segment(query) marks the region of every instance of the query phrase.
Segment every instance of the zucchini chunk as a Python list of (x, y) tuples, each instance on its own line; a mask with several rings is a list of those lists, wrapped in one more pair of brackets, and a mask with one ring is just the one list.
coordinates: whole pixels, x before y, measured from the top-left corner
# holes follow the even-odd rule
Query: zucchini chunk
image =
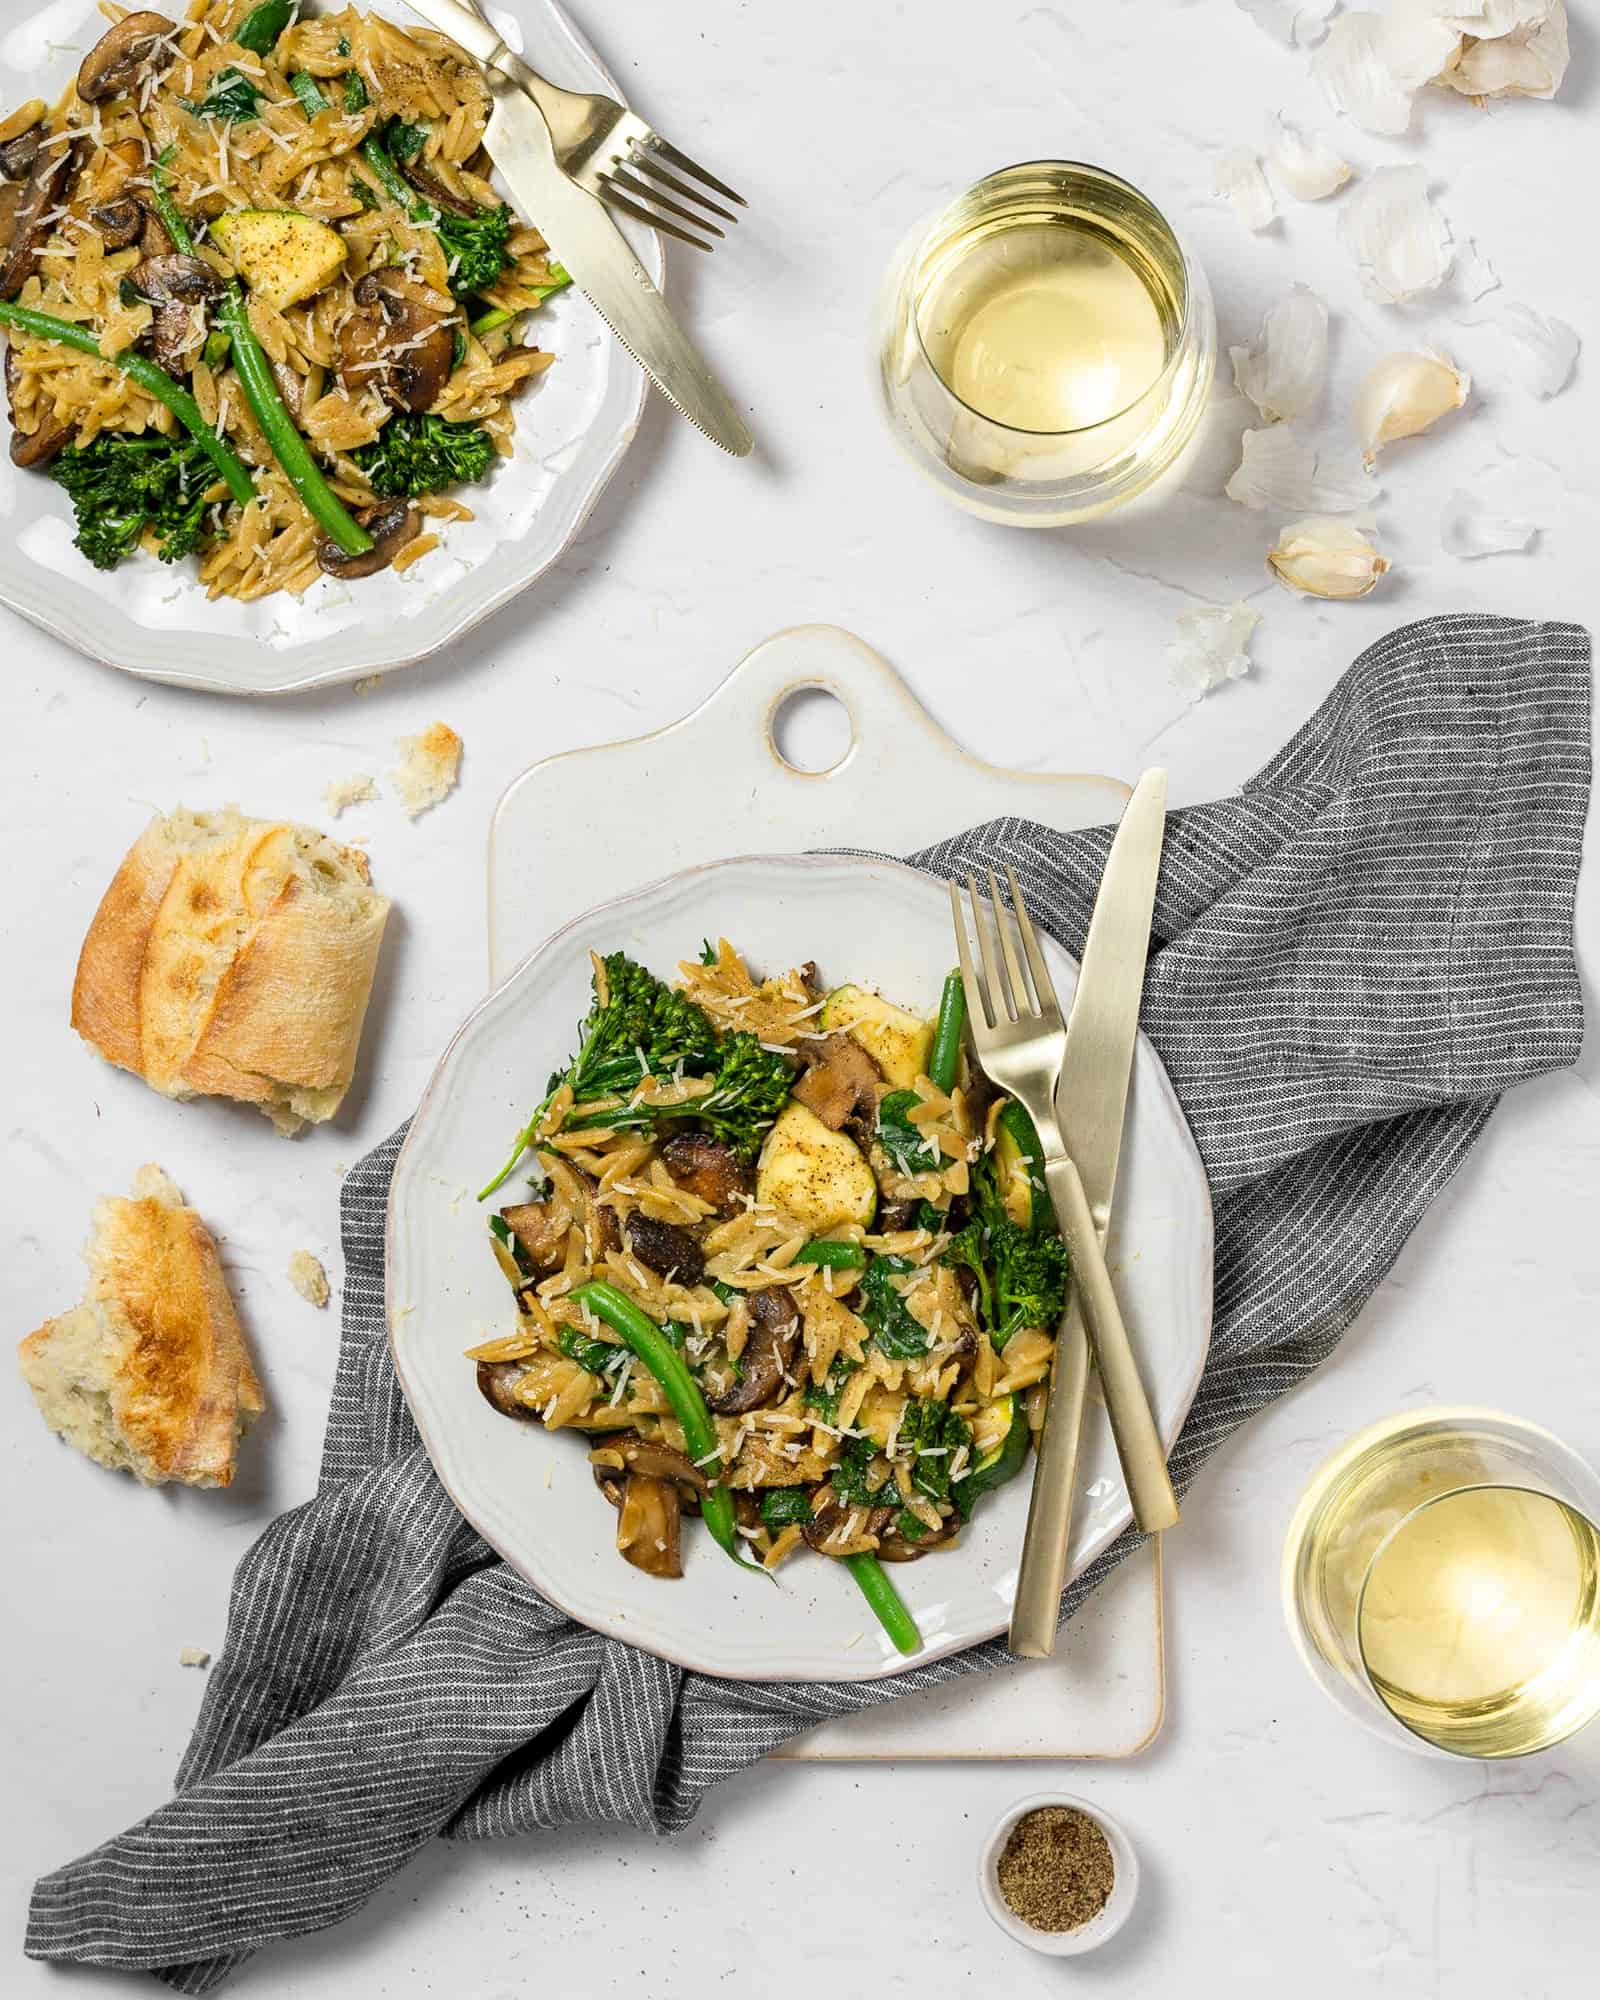
[(857, 1145), (844, 1133), (831, 1130), (806, 1106), (790, 1100), (768, 1134), (757, 1166), (757, 1199), (789, 1213), (818, 1235), (851, 1224), (869, 1226), (877, 1209), (877, 1186), (871, 1167)]
[(246, 210), (225, 214), (212, 223), (210, 235), (252, 292), (280, 311), (306, 300), (327, 286), (336, 277), (346, 261), (347, 246), (334, 228), (294, 211)]
[(935, 1025), (897, 1007), (879, 995), (857, 985), (846, 985), (833, 990), (826, 998), (818, 1022), (826, 1032), (844, 1031), (857, 1041), (875, 1061), (891, 1087), (910, 1088), (920, 1074), (926, 1074), (934, 1040)]

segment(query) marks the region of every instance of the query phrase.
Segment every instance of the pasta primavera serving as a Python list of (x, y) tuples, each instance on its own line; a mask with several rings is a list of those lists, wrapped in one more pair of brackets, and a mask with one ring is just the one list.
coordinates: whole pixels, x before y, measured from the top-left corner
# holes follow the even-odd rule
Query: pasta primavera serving
[(351, 580), (423, 560), (448, 522), (473, 518), (457, 495), (514, 450), (513, 400), (554, 358), (526, 341), (530, 315), (568, 281), (535, 230), (521, 226), (492, 188), (483, 142), (490, 104), (479, 70), (444, 38), (347, 7), (315, 16), (297, 0), (193, 0), (185, 19), (107, 6), (112, 25), (83, 58), (73, 86), (53, 108), (36, 98), (0, 119), (0, 305), (14, 464), (53, 475), (71, 499), (81, 554), (103, 570), (141, 549), (170, 563), (194, 557), (209, 593), (249, 600), (308, 589), (323, 573)]
[(531, 1188), (490, 1218), (491, 1247), (517, 1297), (517, 1330), (469, 1349), (483, 1396), (502, 1415), (582, 1435), (600, 1494), (617, 1509), (616, 1546), (626, 1561), (658, 1578), (682, 1575), (682, 1515), (696, 1515), (733, 1560), (772, 1571), (803, 1549), (844, 1562), (900, 1651), (915, 1652), (921, 1639), (884, 1566), (951, 1550), (984, 1497), (1021, 1472), (1039, 1424), (1069, 1274), (1031, 1122), (1019, 1104), (995, 1096), (966, 1056), (961, 981), (950, 975), (935, 1020), (921, 1019), (860, 984), (821, 990), (812, 965), (758, 981), (725, 939), (664, 983), (620, 952), (593, 961), (593, 1002), (574, 1057), (554, 1075), (485, 1200), (525, 1173)]

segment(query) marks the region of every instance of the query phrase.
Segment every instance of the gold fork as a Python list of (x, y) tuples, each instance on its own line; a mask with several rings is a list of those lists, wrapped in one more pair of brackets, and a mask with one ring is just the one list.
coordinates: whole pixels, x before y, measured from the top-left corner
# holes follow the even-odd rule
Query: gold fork
[[(1045, 1181), (1072, 1259), (1073, 1283), (1087, 1326), (1136, 1523), (1148, 1533), (1175, 1525), (1178, 1509), (1160, 1439), (1107, 1267), (1082, 1180), (1064, 1145), (1054, 1102), (1065, 1048), (1065, 1027), (1051, 977), (1014, 872), (1006, 873), (1022, 957), (1013, 940), (998, 879), (988, 870), (988, 906), (973, 875), (967, 878), (980, 963), (975, 967), (959, 885), (951, 883), (952, 912), (971, 1035), (982, 1068), (995, 1084), (1019, 1101), (1032, 1118), (1042, 1148)], [(1075, 1451), (1076, 1440), (1047, 1422), (1035, 1479), (1044, 1480), (1046, 1451)], [(1030, 1513), (1029, 1540), (1052, 1531)], [(1024, 1563), (1024, 1574), (1048, 1573), (1049, 1566)], [(1025, 1612), (1019, 1587), (1013, 1630)]]
[[(414, 9), (487, 65), (511, 77), (538, 104), (549, 128), (558, 162), (570, 179), (608, 204), (689, 245), (709, 252), (715, 246), (703, 237), (724, 238), (725, 232), (710, 217), (734, 224), (738, 218), (723, 202), (745, 207), (745, 199), (666, 140), (644, 120), (607, 95), (576, 92), (550, 83), (506, 45), (479, 0), (411, 0)], [(691, 224), (697, 235), (679, 224)]]

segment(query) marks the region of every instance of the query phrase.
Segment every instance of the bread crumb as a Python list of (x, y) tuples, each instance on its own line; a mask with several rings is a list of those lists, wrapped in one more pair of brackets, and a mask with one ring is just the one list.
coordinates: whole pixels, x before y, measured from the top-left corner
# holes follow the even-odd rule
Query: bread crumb
[(379, 795), (375, 781), (369, 774), (355, 774), (328, 784), (323, 795), (328, 811), (336, 817), (353, 805), (376, 799)]
[(178, 1657), (180, 1666), (188, 1668), (204, 1668), (209, 1665), (212, 1656), (209, 1650), (193, 1646), (185, 1646), (180, 1649)]
[(290, 1283), (299, 1294), (316, 1308), (326, 1307), (330, 1297), (330, 1286), (324, 1266), (316, 1256), (305, 1250), (297, 1250), (290, 1257), (287, 1269)]
[(400, 739), (397, 746), (403, 762), (389, 775), (408, 815), (414, 818), (442, 801), (457, 784), (462, 753), (462, 740), (443, 722), (435, 722), (419, 736)]

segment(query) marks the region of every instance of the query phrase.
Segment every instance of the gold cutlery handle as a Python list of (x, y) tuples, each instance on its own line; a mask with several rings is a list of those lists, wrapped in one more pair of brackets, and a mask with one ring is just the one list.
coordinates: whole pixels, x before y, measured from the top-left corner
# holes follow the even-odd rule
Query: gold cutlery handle
[(1020, 1658), (1049, 1658), (1056, 1644), (1061, 1594), (1064, 1586), (1089, 1367), (1089, 1349), (1081, 1311), (1074, 1295), (1060, 1327), (1052, 1367), (1046, 1419), (1040, 1439), (1007, 1645)]
[(1074, 1290), (1086, 1320), (1116, 1445), (1138, 1527), (1147, 1533), (1175, 1526), (1180, 1514), (1165, 1462), (1165, 1455), (1116, 1296), (1078, 1169), (1070, 1157), (1046, 1159), (1043, 1172), (1072, 1258)]

